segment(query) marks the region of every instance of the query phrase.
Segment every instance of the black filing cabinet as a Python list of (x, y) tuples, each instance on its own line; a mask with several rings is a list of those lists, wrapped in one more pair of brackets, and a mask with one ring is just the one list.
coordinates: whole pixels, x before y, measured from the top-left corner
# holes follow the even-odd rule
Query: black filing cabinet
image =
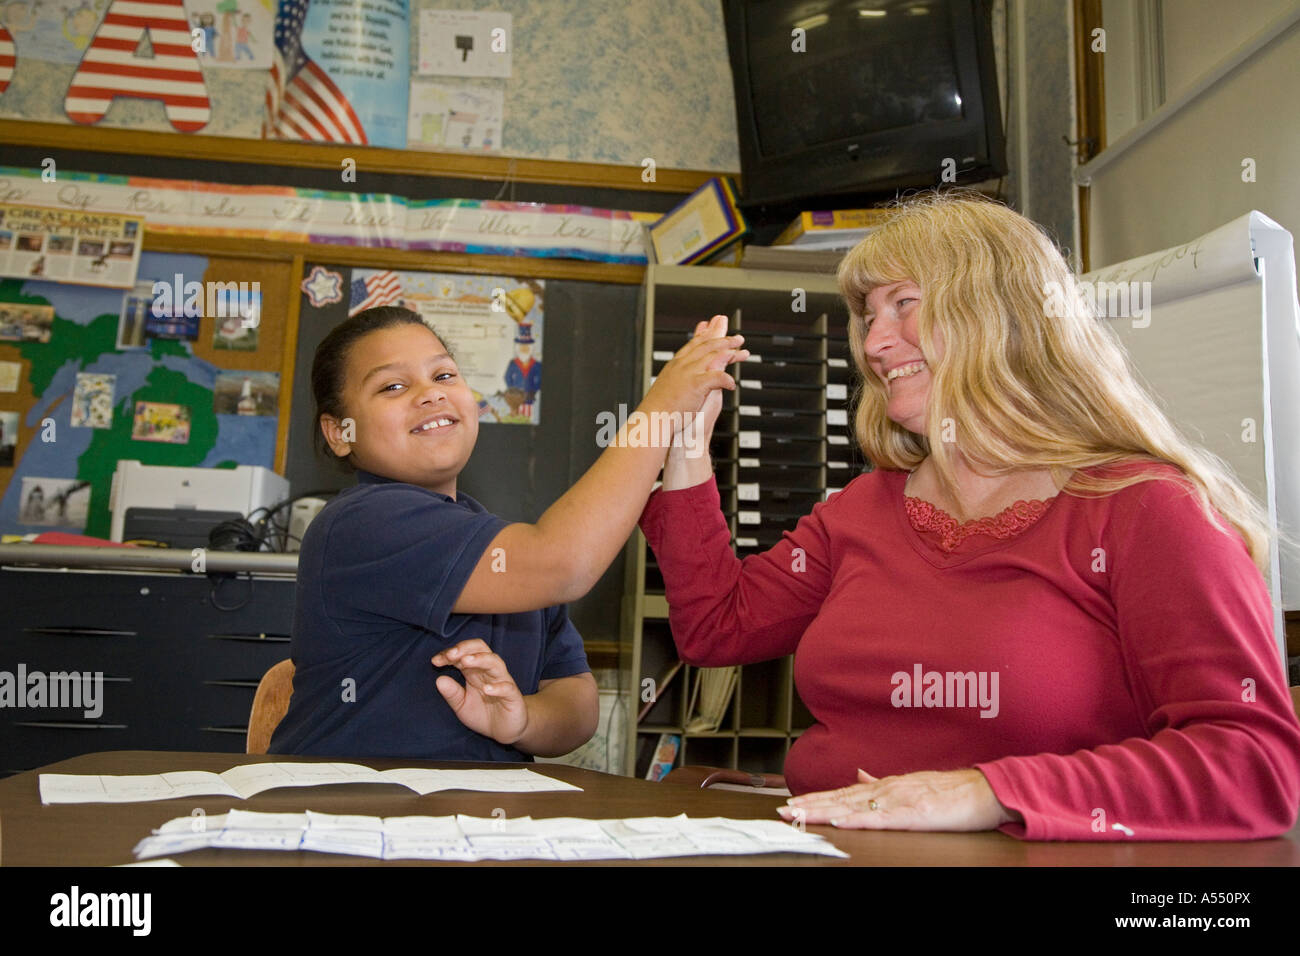
[[(293, 575), (205, 575), (179, 572), (24, 568), (0, 566), (0, 680), (9, 682), (0, 688), (0, 774), (12, 774), (88, 752), (115, 750), (173, 750), (243, 752), (249, 712), (260, 676), (275, 663), (288, 657), (295, 592)], [(86, 698), (71, 707), (51, 706), (73, 702), (70, 680), (49, 675), (102, 675), (98, 700), (103, 712), (87, 716)], [(34, 696), (42, 682), (47, 690), (44, 702)], [(23, 676), (27, 687), (15, 686)]]

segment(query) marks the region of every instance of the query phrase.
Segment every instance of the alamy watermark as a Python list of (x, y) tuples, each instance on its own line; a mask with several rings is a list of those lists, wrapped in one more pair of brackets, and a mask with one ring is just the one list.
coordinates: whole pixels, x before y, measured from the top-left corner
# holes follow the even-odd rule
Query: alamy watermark
[(56, 893), (50, 897), (50, 925), (54, 927), (119, 927), (130, 928), (134, 936), (148, 936), (151, 931), (151, 893), (147, 892), (83, 892), (78, 885), (72, 885), (68, 893)]
[(18, 663), (17, 672), (0, 671), (0, 707), (32, 708), (82, 709), (86, 719), (97, 719), (103, 713), (103, 672), (57, 672), (28, 671), (25, 663)]
[(617, 413), (610, 411), (599, 412), (596, 416), (597, 431), (596, 440), (598, 447), (684, 447), (686, 458), (700, 458), (707, 449), (707, 438), (699, 427), (699, 415), (695, 413), (634, 411), (629, 415), (626, 404), (620, 403)]
[(1152, 282), (1124, 281), (1113, 282), (1072, 279), (1064, 285), (1051, 280), (1044, 287), (1044, 314), (1054, 318), (1065, 318), (1069, 313), (1069, 298), (1073, 297), (1091, 313), (1107, 319), (1131, 318), (1133, 328), (1147, 328), (1150, 324)]
[(183, 275), (176, 274), (172, 283), (162, 280), (153, 282), (151, 314), (157, 318), (183, 316), (187, 318), (241, 318), (242, 328), (256, 328), (260, 320), (261, 299), (260, 282), (184, 281)]
[(967, 707), (980, 707), (980, 718), (993, 718), (999, 714), (999, 671), (942, 672), (934, 671), (923, 671), (923, 664), (915, 663), (911, 673), (900, 671), (891, 675), (891, 683), (895, 688), (891, 694), (891, 703), (895, 708), (926, 707), (962, 708)]

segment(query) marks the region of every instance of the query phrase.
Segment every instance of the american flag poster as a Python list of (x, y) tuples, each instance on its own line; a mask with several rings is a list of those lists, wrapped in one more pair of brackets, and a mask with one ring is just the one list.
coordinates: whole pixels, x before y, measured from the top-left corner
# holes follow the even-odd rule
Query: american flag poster
[(369, 145), (391, 148), (405, 148), (409, 89), (409, 0), (279, 0), (274, 27), (274, 45), (265, 98), (264, 136), (268, 138)]

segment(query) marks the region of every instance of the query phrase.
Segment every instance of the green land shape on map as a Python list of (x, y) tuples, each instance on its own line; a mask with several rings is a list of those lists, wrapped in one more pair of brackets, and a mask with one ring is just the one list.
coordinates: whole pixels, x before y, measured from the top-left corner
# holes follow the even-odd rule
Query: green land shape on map
[[(138, 460), (147, 465), (197, 467), (215, 446), (218, 429), (212, 390), (193, 383), (182, 373), (156, 365), (142, 386), (129, 396), (115, 396), (113, 422), (110, 429), (95, 429), (88, 448), (76, 459), (76, 474), (47, 477), (72, 477), (92, 483), (85, 535), (109, 538), (111, 527), (109, 504), (112, 477), (119, 459)], [(115, 353), (119, 316), (109, 312), (84, 325), (54, 316), (49, 343), (20, 343), (20, 353), (30, 361), (29, 378), (35, 398), (42, 398), (59, 370), (69, 361), (75, 361), (79, 372), (107, 353)], [(191, 415), (189, 441), (185, 444), (132, 440), (135, 403), (144, 401), (188, 406)], [(194, 359), (182, 342), (154, 339), (149, 348), (151, 358), (156, 362), (166, 355)], [(47, 299), (18, 294), (19, 283), (8, 280), (0, 283), (0, 301), (49, 306)], [(62, 397), (47, 412), (65, 401)]]

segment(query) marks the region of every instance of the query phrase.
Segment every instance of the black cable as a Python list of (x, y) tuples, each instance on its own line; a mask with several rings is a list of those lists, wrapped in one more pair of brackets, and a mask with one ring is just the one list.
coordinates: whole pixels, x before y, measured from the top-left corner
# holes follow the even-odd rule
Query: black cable
[[(301, 499), (311, 497), (332, 496), (339, 493), (335, 490), (318, 490), (287, 498), (272, 507), (263, 506), (253, 510), (247, 517), (224, 521), (213, 527), (209, 534), (209, 546), (212, 550), (250, 552), (268, 550), (269, 538), (279, 536), (283, 552), (285, 543), (290, 536), (288, 532), (289, 525), (288, 520), (282, 525), (275, 520), (276, 514)], [(254, 523), (254, 519), (263, 511), (266, 515)]]
[(230, 606), (224, 606), (217, 599), (217, 591), (221, 584), (229, 580), (237, 579), (240, 575), (225, 573), (217, 574), (209, 573), (211, 584), (208, 598), (215, 609), (225, 612), (230, 612), (239, 610), (246, 606), (251, 599), (253, 588), (253, 579), (250, 572), (245, 579), (248, 583), (247, 594), (241, 603)]

